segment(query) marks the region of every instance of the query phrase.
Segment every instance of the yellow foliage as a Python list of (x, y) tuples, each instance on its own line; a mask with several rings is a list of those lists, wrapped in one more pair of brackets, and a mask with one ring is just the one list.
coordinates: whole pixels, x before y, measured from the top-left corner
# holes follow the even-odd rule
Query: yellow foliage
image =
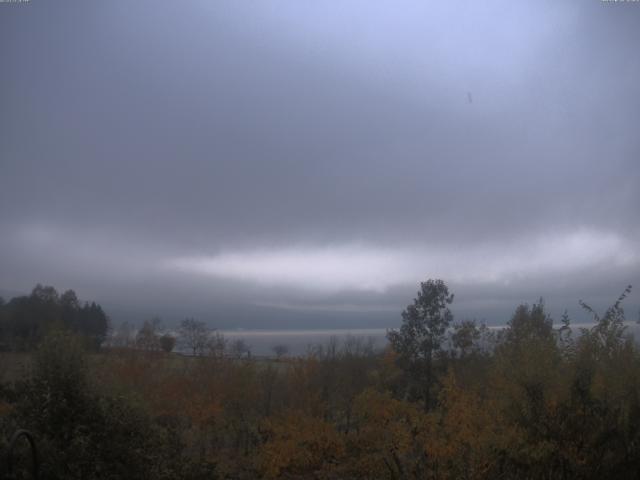
[(499, 443), (498, 431), (501, 421), (494, 415), (495, 410), (471, 389), (465, 389), (458, 386), (454, 373), (450, 372), (444, 379), (440, 397), (441, 409), (431, 415), (437, 422), (436, 435), (427, 435), (424, 441), (431, 468), (444, 478), (459, 478), (476, 479), (485, 478), (493, 466), (491, 460), (495, 458), (487, 453)]
[(290, 411), (278, 418), (265, 420), (263, 424), (263, 430), (268, 439), (261, 450), (260, 459), (260, 466), (263, 474), (268, 478), (277, 478), (284, 473), (299, 474), (312, 471), (320, 473), (331, 468), (345, 453), (345, 448), (343, 439), (333, 426), (321, 419), (309, 416), (301, 412)]
[(348, 468), (352, 474), (356, 474), (361, 478), (409, 478), (419, 470), (424, 460), (423, 450), (417, 441), (421, 434), (429, 430), (428, 419), (419, 406), (392, 398), (389, 393), (381, 393), (372, 389), (367, 389), (356, 398), (354, 405), (357, 428), (348, 438), (351, 463)]

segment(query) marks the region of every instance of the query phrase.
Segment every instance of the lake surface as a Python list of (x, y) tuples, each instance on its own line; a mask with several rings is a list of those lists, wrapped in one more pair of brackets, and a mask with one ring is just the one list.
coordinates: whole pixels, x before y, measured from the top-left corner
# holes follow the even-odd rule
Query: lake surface
[[(284, 345), (289, 349), (288, 355), (304, 355), (312, 345), (326, 345), (334, 336), (341, 345), (351, 336), (366, 341), (372, 341), (375, 348), (382, 349), (387, 345), (386, 334), (388, 329), (382, 328), (372, 328), (370, 329), (334, 329), (296, 330), (218, 330), (230, 342), (241, 339), (249, 346), (252, 354), (259, 356), (274, 356), (273, 346)], [(635, 322), (626, 322), (627, 332), (633, 334), (636, 339), (640, 339), (640, 326)], [(595, 323), (574, 323), (571, 328), (577, 332), (581, 328), (592, 328)], [(500, 330), (506, 326), (489, 326), (490, 329)], [(554, 328), (560, 328), (562, 324), (554, 324)]]
[(326, 345), (334, 336), (340, 344), (350, 337), (362, 339), (366, 341), (371, 340), (376, 348), (382, 348), (387, 344), (386, 337), (387, 329), (378, 328), (374, 329), (329, 329), (307, 330), (220, 330), (219, 332), (230, 342), (240, 339), (245, 341), (249, 346), (253, 355), (264, 356), (274, 356), (273, 347), (277, 345), (285, 345), (289, 350), (289, 355), (300, 355), (305, 354), (310, 346), (317, 345)]

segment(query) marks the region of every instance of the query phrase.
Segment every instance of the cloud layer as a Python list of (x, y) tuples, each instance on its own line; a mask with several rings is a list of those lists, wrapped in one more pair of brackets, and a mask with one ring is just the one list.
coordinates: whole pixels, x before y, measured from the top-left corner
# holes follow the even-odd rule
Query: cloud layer
[[(114, 1), (98, 5), (76, 0), (7, 5), (0, 16), (0, 54), (3, 58), (0, 97), (0, 290), (22, 291), (39, 281), (77, 289), (82, 296), (104, 300), (115, 311), (135, 310), (137, 316), (166, 312), (168, 317), (190, 312), (211, 319), (230, 318), (230, 310), (247, 309), (237, 324), (270, 327), (282, 313), (275, 306), (311, 311), (345, 311), (332, 325), (367, 322), (347, 312), (397, 312), (409, 301), (421, 279), (440, 276), (456, 287), (461, 313), (505, 320), (516, 303), (543, 295), (559, 305), (585, 296), (603, 303), (629, 283), (640, 285), (640, 170), (637, 113), (640, 109), (639, 9), (635, 5), (594, 2), (400, 2), (278, 3)], [(300, 314), (299, 326), (322, 326), (321, 316), (308, 320)], [(253, 310), (256, 305), (271, 306), (269, 312)]]
[(614, 234), (582, 230), (566, 234), (546, 235), (536, 238), (526, 238), (519, 242), (476, 245), (463, 248), (431, 248), (427, 245), (412, 248), (380, 249), (359, 245), (317, 248), (300, 248), (224, 253), (211, 257), (191, 257), (174, 259), (165, 263), (168, 269), (242, 281), (263, 285), (334, 293), (344, 290), (358, 290), (382, 293), (397, 285), (415, 284), (428, 277), (447, 278), (459, 285), (483, 283), (506, 284), (528, 277), (542, 279), (567, 272), (584, 272), (599, 268), (635, 269), (640, 265), (640, 250), (637, 244)]

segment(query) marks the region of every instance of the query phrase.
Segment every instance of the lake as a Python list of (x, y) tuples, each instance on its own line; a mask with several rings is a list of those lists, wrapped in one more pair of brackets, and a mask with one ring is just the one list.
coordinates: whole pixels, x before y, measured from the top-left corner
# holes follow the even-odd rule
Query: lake
[[(382, 349), (387, 343), (386, 337), (387, 329), (383, 328), (373, 328), (369, 329), (344, 329), (284, 330), (218, 330), (230, 342), (240, 339), (245, 341), (250, 348), (252, 354), (259, 356), (274, 356), (273, 347), (277, 345), (284, 345), (288, 347), (290, 355), (300, 355), (305, 354), (311, 345), (326, 345), (334, 336), (341, 345), (349, 337), (354, 337), (368, 341), (370, 338), (376, 348)], [(626, 322), (628, 332), (634, 334), (635, 338), (640, 338), (640, 326), (635, 322)], [(576, 329), (593, 327), (595, 323), (574, 323), (571, 328)], [(505, 326), (489, 326), (490, 329), (500, 330)], [(554, 328), (559, 328), (562, 324), (555, 323)]]

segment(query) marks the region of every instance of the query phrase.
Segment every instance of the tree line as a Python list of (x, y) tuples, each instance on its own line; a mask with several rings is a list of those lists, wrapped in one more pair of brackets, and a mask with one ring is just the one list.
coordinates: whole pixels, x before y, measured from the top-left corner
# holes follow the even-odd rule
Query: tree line
[[(146, 320), (138, 327), (127, 322), (114, 329), (109, 318), (101, 306), (95, 302), (80, 302), (74, 290), (69, 289), (60, 294), (54, 287), (37, 284), (29, 295), (14, 297), (7, 302), (0, 296), (0, 351), (29, 351), (35, 348), (50, 331), (63, 330), (76, 334), (84, 338), (92, 350), (103, 348), (133, 348), (146, 351), (158, 351), (171, 352), (178, 346), (185, 352), (195, 356), (208, 354), (214, 351), (235, 356), (250, 355), (250, 347), (240, 339), (230, 343), (222, 336), (204, 322), (191, 318), (185, 318), (174, 332), (163, 328), (161, 319), (156, 317)], [(286, 347), (278, 346), (279, 356), (283, 352)]]
[(63, 329), (83, 335), (89, 341), (93, 348), (99, 348), (106, 338), (109, 327), (109, 319), (102, 307), (94, 302), (80, 302), (74, 290), (68, 290), (60, 294), (54, 287), (37, 284), (29, 295), (15, 297), (7, 302), (0, 297), (0, 349), (7, 350), (29, 350), (35, 347), (49, 331)]
[[(181, 353), (193, 356), (222, 356), (226, 355), (238, 358), (251, 356), (251, 347), (242, 339), (236, 339), (230, 342), (220, 333), (203, 322), (190, 317), (184, 318), (175, 330), (168, 330), (163, 327), (162, 321), (158, 316), (144, 321), (139, 330), (127, 322), (123, 322), (118, 328), (113, 330), (103, 346), (113, 349), (135, 349), (150, 352), (160, 352), (171, 353), (179, 346)], [(288, 347), (281, 345), (276, 345), (273, 351), (279, 358), (288, 352)]]
[(30, 373), (18, 381), (2, 383), (0, 389), (0, 433), (6, 434), (20, 425), (34, 431), (42, 450), (43, 478), (50, 479), (483, 479), (563, 479), (636, 478), (640, 469), (640, 350), (626, 328), (623, 305), (629, 286), (602, 315), (583, 302), (582, 306), (594, 317), (592, 327), (575, 330), (566, 314), (556, 326), (541, 301), (517, 306), (505, 329), (493, 330), (471, 321), (455, 321), (449, 307), (455, 299), (443, 281), (431, 280), (422, 283), (415, 299), (403, 310), (401, 327), (388, 333), (389, 345), (381, 352), (362, 339), (352, 338), (316, 346), (303, 356), (258, 361), (248, 356), (230, 357), (208, 348), (195, 356), (175, 356), (160, 349), (118, 348), (91, 355), (85, 353), (85, 344), (68, 331), (47, 334), (34, 354)]

